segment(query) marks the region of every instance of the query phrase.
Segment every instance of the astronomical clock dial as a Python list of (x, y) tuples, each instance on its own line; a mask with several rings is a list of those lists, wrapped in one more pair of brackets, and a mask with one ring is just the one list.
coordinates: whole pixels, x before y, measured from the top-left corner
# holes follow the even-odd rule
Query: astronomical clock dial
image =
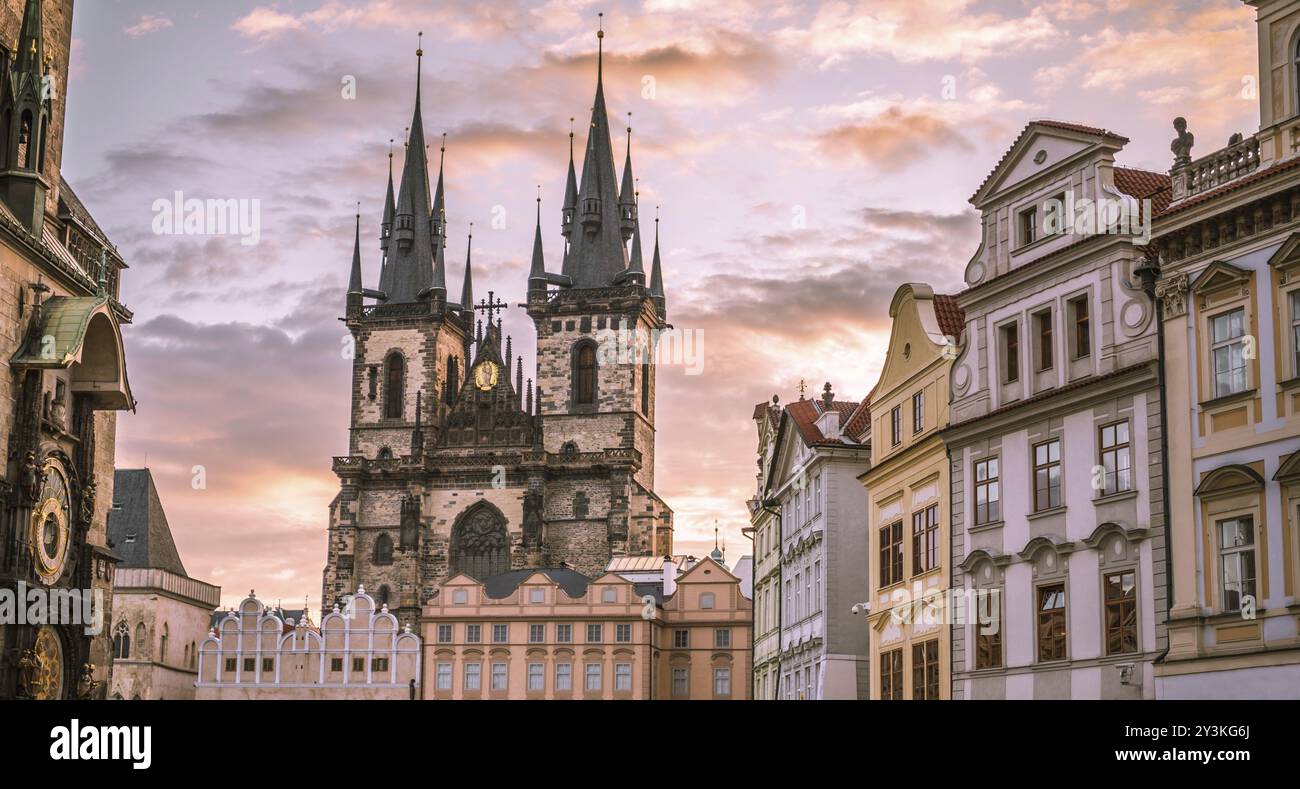
[(54, 629), (49, 626), (41, 626), (38, 631), (33, 651), (36, 664), (32, 670), (29, 689), (32, 698), (36, 700), (60, 699), (63, 695), (64, 667), (64, 659), (61, 641)]
[(489, 391), (496, 385), (498, 378), (498, 367), (494, 362), (485, 360), (478, 365), (475, 369), (475, 382), (478, 388), (482, 391)]
[(58, 461), (52, 458), (46, 461), (43, 468), (43, 477), (38, 501), (33, 511), (31, 525), (37, 573), (41, 581), (48, 585), (55, 584), (64, 572), (69, 549), (69, 520), (70, 498), (66, 472)]

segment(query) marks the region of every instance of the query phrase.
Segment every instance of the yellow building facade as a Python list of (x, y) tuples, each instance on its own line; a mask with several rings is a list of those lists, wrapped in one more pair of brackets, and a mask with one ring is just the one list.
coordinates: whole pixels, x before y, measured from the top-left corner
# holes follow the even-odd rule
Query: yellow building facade
[(939, 434), (949, 420), (949, 371), (957, 353), (962, 326), (961, 312), (950, 296), (936, 295), (927, 284), (905, 284), (897, 290), (890, 307), (891, 335), (881, 377), (868, 399), (872, 429), (871, 469), (859, 477), (869, 496), (870, 583), (871, 699), (949, 699), (951, 682), (950, 633), (944, 602), (949, 585), (949, 477), (947, 453)]

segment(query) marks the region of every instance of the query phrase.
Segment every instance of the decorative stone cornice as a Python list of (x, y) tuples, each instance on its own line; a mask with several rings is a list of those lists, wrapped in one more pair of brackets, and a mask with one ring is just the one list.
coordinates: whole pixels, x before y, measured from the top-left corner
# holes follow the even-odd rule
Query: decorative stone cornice
[(1178, 273), (1159, 280), (1156, 285), (1156, 297), (1161, 300), (1163, 307), (1163, 314), (1166, 319), (1186, 316), (1188, 305), (1187, 300), (1190, 284), (1187, 273)]

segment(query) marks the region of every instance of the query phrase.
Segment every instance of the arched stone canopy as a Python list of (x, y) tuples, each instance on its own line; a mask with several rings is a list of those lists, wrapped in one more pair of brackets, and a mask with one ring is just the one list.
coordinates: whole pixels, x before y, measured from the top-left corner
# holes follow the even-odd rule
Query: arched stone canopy
[(11, 365), (17, 369), (69, 370), (69, 389), (75, 394), (89, 395), (90, 408), (107, 410), (133, 410), (135, 405), (128, 381), (120, 327), (105, 296), (83, 297), (54, 296), (41, 305), (40, 325), (33, 332), (30, 339), (11, 359)]
[(450, 573), (463, 572), (479, 580), (508, 571), (510, 567), (510, 539), (506, 526), (507, 520), (500, 510), (487, 501), (479, 501), (464, 510), (456, 519), (452, 527), (450, 553)]

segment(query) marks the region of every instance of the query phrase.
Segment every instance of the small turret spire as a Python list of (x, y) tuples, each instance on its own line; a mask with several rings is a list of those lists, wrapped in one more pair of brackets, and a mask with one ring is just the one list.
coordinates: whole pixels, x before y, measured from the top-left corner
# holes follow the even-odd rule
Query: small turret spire
[(631, 142), (632, 138), (631, 111), (628, 116), (626, 155), (619, 195), (620, 227), (624, 242), (630, 239), (636, 227), (636, 209), (635, 182), (631, 159)]
[(379, 285), (379, 290), (386, 292), (392, 283), (387, 282), (388, 274), (388, 269), (387, 265), (396, 210), (395, 205), (393, 178), (393, 141), (391, 137), (389, 141), (388, 164), (388, 180), (381, 225), (380, 247), (383, 254), (381, 258), (381, 269)]
[(473, 223), (469, 223), (469, 231), (467, 241), (467, 250), (464, 277), (461, 298), (461, 307), (469, 313), (467, 314), (473, 315), (474, 304), (473, 297), (472, 274), (471, 254), (472, 248), (472, 231)]
[(354, 248), (346, 297), (346, 305), (349, 309), (361, 306), (363, 294), (362, 269), (360, 243), (360, 202), (358, 202), (355, 220), (355, 227)]
[(445, 197), (444, 190), (444, 169), (447, 132), (443, 132), (440, 146), (439, 169), (431, 214), (431, 221), (432, 235), (436, 258), (438, 250), (446, 245)]
[(537, 216), (528, 286), (529, 291), (545, 290), (546, 286), (545, 276), (546, 274), (544, 260), (540, 213), (541, 215), (541, 188), (539, 184), (537, 199)]
[[(573, 153), (574, 143), (574, 137), (573, 124), (575, 119), (571, 116), (570, 120), (569, 145), (569, 161), (564, 201), (562, 207), (562, 234), (568, 239), (572, 231), (575, 214), (577, 209), (578, 191)], [(567, 276), (570, 272), (567, 269), (561, 272)]]
[(659, 209), (656, 205), (655, 228), (655, 238), (650, 280), (650, 293), (658, 308), (660, 320), (665, 320), (666, 312), (666, 300), (664, 290), (659, 241)]

